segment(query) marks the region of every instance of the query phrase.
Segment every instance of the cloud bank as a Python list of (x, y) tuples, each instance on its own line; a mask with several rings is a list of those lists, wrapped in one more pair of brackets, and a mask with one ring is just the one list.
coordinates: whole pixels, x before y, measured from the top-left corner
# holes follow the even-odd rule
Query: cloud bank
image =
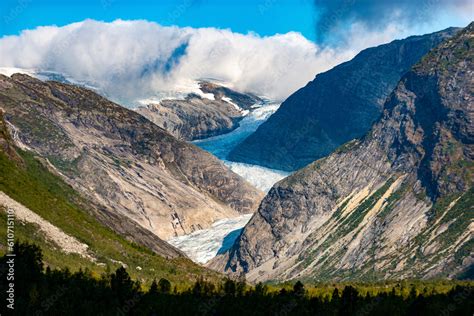
[(19, 36), (7, 36), (0, 39), (0, 67), (13, 67), (60, 72), (76, 80), (91, 83), (112, 99), (128, 106), (136, 105), (137, 100), (179, 91), (186, 92), (195, 89), (195, 79), (211, 78), (223, 81), (234, 88), (281, 100), (313, 79), (315, 75), (351, 58), (363, 48), (390, 41), (400, 33), (400, 29), (387, 27), (383, 32), (362, 32), (355, 24), (347, 33), (351, 39), (344, 48), (319, 47), (298, 33), (293, 32), (264, 37), (252, 33), (242, 34), (215, 28), (192, 28), (164, 27), (156, 23), (141, 20), (129, 21), (118, 20), (108, 23), (90, 20), (61, 27), (49, 26), (23, 31)]
[(315, 8), (319, 16), (316, 25), (317, 42), (323, 44), (328, 41), (340, 40), (348, 39), (342, 34), (346, 29), (348, 25), (357, 24), (368, 29), (384, 29), (390, 25), (396, 24), (400, 27), (410, 28), (429, 23), (443, 15), (447, 15), (452, 14), (468, 22), (473, 18), (474, 12), (474, 2), (470, 0), (385, 0), (314, 0)]

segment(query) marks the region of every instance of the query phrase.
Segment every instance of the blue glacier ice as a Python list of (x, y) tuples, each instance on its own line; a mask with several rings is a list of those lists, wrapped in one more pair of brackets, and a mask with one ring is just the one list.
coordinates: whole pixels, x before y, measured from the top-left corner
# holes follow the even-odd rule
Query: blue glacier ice
[[(283, 171), (269, 169), (261, 166), (242, 163), (233, 162), (226, 160), (227, 156), (232, 149), (249, 135), (255, 131), (266, 119), (278, 109), (279, 104), (268, 103), (257, 106), (242, 119), (238, 128), (229, 133), (193, 142), (194, 144), (211, 153), (220, 159), (231, 169), (259, 189), (266, 192), (278, 181), (290, 174)], [(252, 214), (247, 214), (234, 218), (222, 219), (216, 222), (209, 228), (197, 231), (187, 235), (175, 237), (168, 240), (169, 243), (186, 253), (193, 261), (204, 264), (218, 254), (223, 253), (231, 247), (243, 228), (251, 218)]]

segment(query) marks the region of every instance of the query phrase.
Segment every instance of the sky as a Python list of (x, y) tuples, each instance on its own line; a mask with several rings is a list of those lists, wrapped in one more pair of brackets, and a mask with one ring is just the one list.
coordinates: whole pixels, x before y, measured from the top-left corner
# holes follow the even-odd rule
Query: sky
[[(432, 22), (419, 28), (423, 30), (438, 29), (449, 26), (464, 26), (474, 14), (474, 1), (466, 0), (328, 0), (247, 0), (232, 1), (212, 0), (137, 0), (133, 1), (117, 0), (89, 0), (75, 1), (53, 0), (2, 0), (0, 4), (2, 15), (0, 22), (0, 36), (18, 34), (23, 30), (48, 25), (62, 26), (87, 19), (109, 22), (119, 19), (126, 20), (142, 19), (155, 22), (165, 26), (176, 25), (182, 27), (213, 27), (231, 30), (238, 33), (254, 32), (262, 36), (287, 33), (291, 31), (298, 32), (307, 38), (315, 41), (328, 35), (318, 33), (317, 28), (336, 19), (346, 23), (358, 18), (367, 22), (379, 19), (390, 20), (387, 14), (399, 10), (399, 14), (405, 16), (407, 20), (416, 21), (423, 20)], [(442, 12), (434, 18), (436, 8), (443, 8), (448, 3), (458, 3), (459, 12)], [(433, 19), (430, 21), (430, 13), (433, 13)]]
[(280, 102), (312, 79), (316, 75), (352, 58), (363, 49), (409, 36), (433, 32), (452, 26), (463, 27), (474, 19), (474, 0), (257, 0), (253, 1), (179, 0), (146, 1), (100, 0), (67, 1), (47, 0), (2, 0), (0, 4), (0, 68), (16, 68), (38, 71), (51, 71), (63, 74), (72, 81), (88, 84), (113, 100), (130, 107), (180, 93), (196, 92), (196, 79), (211, 78), (237, 90), (254, 93)]
[(0, 22), (0, 35), (15, 35), (25, 29), (29, 29), (44, 25), (54, 25), (61, 26), (87, 19), (91, 19), (110, 22), (116, 19), (130, 20), (143, 19), (156, 22), (164, 26), (174, 25), (185, 27), (209, 27), (228, 28), (235, 32), (242, 33), (255, 32), (263, 36), (292, 31), (299, 32), (308, 38), (314, 38), (314, 6), (312, 0), (242, 0), (238, 1), (196, 0), (167, 0), (149, 1), (99, 0), (69, 1), (48, 0), (2, 0), (0, 6), (0, 12), (4, 13), (4, 17)]

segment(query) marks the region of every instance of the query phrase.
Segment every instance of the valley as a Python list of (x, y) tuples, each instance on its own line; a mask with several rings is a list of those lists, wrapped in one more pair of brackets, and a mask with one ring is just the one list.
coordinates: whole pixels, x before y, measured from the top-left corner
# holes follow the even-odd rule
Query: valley
[[(231, 132), (201, 140), (194, 141), (193, 143), (212, 154), (223, 161), (231, 170), (246, 180), (255, 187), (264, 192), (268, 192), (273, 185), (291, 173), (283, 171), (270, 169), (261, 166), (228, 161), (227, 156), (232, 149), (252, 133), (278, 109), (279, 104), (274, 104), (270, 102), (266, 102), (252, 108), (250, 112), (240, 121), (239, 126)], [(223, 253), (229, 249), (240, 233), (241, 230), (250, 219), (250, 214), (232, 218), (218, 220), (209, 228), (197, 231), (187, 235), (172, 238), (167, 240), (171, 244), (185, 253), (196, 262), (203, 264), (213, 258), (219, 253)]]
[[(345, 13), (322, 1), (314, 1), (312, 14), (318, 34), (310, 41), (294, 26), (280, 34), (272, 17), (270, 34), (243, 27), (246, 33), (210, 25), (195, 27), (180, 20), (205, 16), (191, 5), (164, 24), (143, 20), (98, 21), (90, 19), (61, 26), (47, 25), (0, 37), (0, 225), (8, 230), (0, 242), (0, 270), (15, 274), (15, 280), (0, 279), (0, 292), (7, 293), (9, 306), (0, 305), (0, 314), (15, 303), (20, 315), (226, 315), (473, 315), (474, 302), (474, 22), (447, 23), (446, 19), (419, 21), (419, 8), (410, 13), (411, 2), (367, 1), (344, 5)], [(282, 7), (290, 13), (294, 5), (275, 3), (257, 7), (263, 21)], [(244, 23), (248, 23), (238, 10), (251, 14), (248, 6), (235, 5), (230, 11)], [(451, 7), (444, 0), (432, 6)], [(125, 4), (110, 4), (110, 11)], [(394, 24), (379, 20), (379, 14)]]
[(474, 103), (473, 72), (474, 22), (436, 47), (405, 73), (385, 101), (382, 114), (363, 137), (348, 142), (328, 155), (311, 163), (273, 186), (260, 205), (258, 211), (246, 226), (232, 248), (212, 261), (209, 266), (238, 275), (244, 272), (249, 280), (257, 281), (280, 280), (346, 281), (351, 280), (454, 278), (464, 275), (471, 276), (474, 262), (473, 232), (474, 131), (472, 117)]
[[(232, 171), (240, 176), (258, 190), (266, 192), (278, 181), (291, 173), (283, 171), (270, 169), (256, 165), (234, 162), (227, 160), (227, 156), (232, 149), (250, 135), (278, 109), (279, 105), (266, 100), (240, 93), (214, 84), (200, 82), (198, 91), (201, 95), (200, 100), (210, 100), (212, 105), (219, 107), (224, 103), (231, 106), (221, 113), (232, 113), (235, 107), (232, 100), (223, 96), (224, 93), (237, 99), (245, 109), (233, 130), (229, 132), (223, 132), (219, 135), (191, 142), (218, 158)], [(175, 232), (178, 228), (182, 231), (179, 237), (175, 236), (167, 241), (184, 252), (192, 259), (199, 263), (204, 263), (215, 256), (225, 240), (226, 247), (230, 247), (241, 229), (250, 220), (250, 215), (240, 215), (229, 212), (216, 217), (205, 225), (198, 219), (198, 223), (190, 223), (189, 229), (184, 227), (187, 218), (182, 218), (178, 215), (172, 215), (171, 221)], [(15, 69), (0, 69), (1, 72), (12, 75), (16, 78), (26, 78), (30, 75), (42, 80), (59, 80), (63, 83), (68, 84), (75, 81), (62, 75), (29, 70)], [(181, 99), (168, 99), (164, 101), (170, 103), (177, 102), (176, 113), (193, 113), (194, 109), (199, 108), (199, 104), (194, 103), (186, 104), (191, 99)], [(150, 119), (154, 120), (164, 128), (169, 127), (165, 122), (170, 122), (165, 115), (165, 121), (156, 121), (158, 112), (147, 112), (150, 108), (141, 107), (136, 109), (137, 112), (146, 116), (151, 115)], [(49, 158), (51, 167), (65, 177), (70, 177), (69, 173), (73, 169), (64, 169), (63, 163), (59, 166), (55, 166), (56, 159)], [(130, 190), (129, 181), (134, 177), (134, 173), (129, 173), (123, 182), (119, 177), (114, 177), (117, 184), (125, 190)], [(34, 150), (23, 143), (22, 139), (27, 142), (24, 136), (20, 137), (21, 132), (13, 124), (9, 123), (15, 130), (15, 138), (18, 144), (29, 150)], [(147, 173), (140, 171), (138, 180), (141, 186), (149, 187), (148, 191), (154, 189), (140, 179)], [(154, 230), (153, 225), (150, 221), (149, 216), (145, 215), (146, 222), (145, 228)], [(205, 110), (212, 114), (206, 119), (211, 121), (215, 111), (210, 108)], [(124, 176), (124, 169), (119, 173)], [(19, 75), (18, 72), (22, 73), (27, 75)], [(85, 158), (81, 154), (80, 159)], [(219, 100), (213, 101), (216, 97)], [(179, 138), (179, 134), (174, 135)], [(143, 170), (143, 165), (139, 168)], [(160, 235), (167, 237), (172, 236)], [(195, 248), (200, 245), (199, 249)]]

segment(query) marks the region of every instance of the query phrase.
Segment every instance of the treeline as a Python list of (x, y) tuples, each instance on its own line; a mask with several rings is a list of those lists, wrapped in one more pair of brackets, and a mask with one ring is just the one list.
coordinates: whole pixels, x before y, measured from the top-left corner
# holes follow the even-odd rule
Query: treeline
[[(151, 285), (147, 290), (143, 290), (139, 282), (132, 280), (126, 270), (122, 268), (98, 278), (92, 277), (90, 273), (82, 271), (72, 273), (66, 270), (51, 270), (43, 267), (41, 250), (37, 246), (25, 243), (16, 243), (14, 249), (15, 256), (14, 311), (8, 309), (6, 299), (2, 300), (2, 315), (135, 315), (338, 315), (474, 315), (474, 293), (472, 284), (458, 285), (445, 293), (440, 293), (412, 288), (410, 294), (405, 296), (397, 294), (394, 288), (390, 291), (372, 295), (368, 293), (362, 295), (355, 286), (348, 285), (340, 290), (336, 288), (330, 295), (312, 297), (301, 282), (297, 282), (290, 288), (283, 288), (277, 291), (270, 291), (266, 285), (258, 284), (254, 287), (248, 286), (245, 282), (228, 279), (217, 285), (203, 280), (198, 280), (188, 290), (178, 291), (167, 279), (161, 279)], [(1, 294), (6, 295), (10, 283), (7, 279), (9, 257), (3, 256), (1, 260)]]

